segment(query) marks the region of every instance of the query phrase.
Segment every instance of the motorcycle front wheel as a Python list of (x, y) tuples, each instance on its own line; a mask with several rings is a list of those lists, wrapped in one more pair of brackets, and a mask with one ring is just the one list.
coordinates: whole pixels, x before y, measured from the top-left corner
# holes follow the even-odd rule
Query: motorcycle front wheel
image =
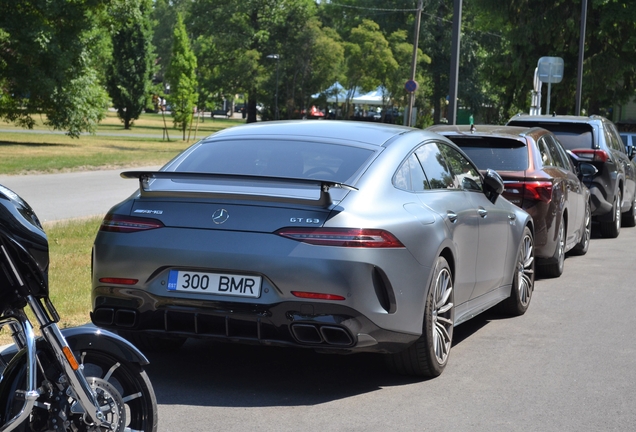
[[(75, 400), (68, 398), (59, 378), (60, 368), (51, 353), (39, 349), (38, 356), (41, 368), (38, 372), (38, 384), (41, 389), (48, 388), (52, 390), (42, 393), (29, 419), (23, 424), (17, 427), (15, 431), (42, 431), (59, 430), (92, 432), (109, 431), (133, 431), (156, 432), (158, 423), (157, 403), (153, 387), (144, 369), (139, 364), (120, 360), (103, 351), (87, 350), (75, 353), (77, 360), (83, 367), (83, 372), (89, 384), (94, 390), (105, 418), (114, 425), (112, 429), (88, 424), (84, 420), (84, 416), (70, 411)], [(22, 406), (21, 390), (25, 388), (26, 376), (26, 367), (22, 361), (22, 367), (15, 368), (5, 379), (0, 400), (6, 407), (0, 425), (18, 413)]]
[(95, 389), (99, 389), (98, 398), (101, 392), (109, 393), (114, 387), (125, 406), (125, 431), (133, 430), (134, 431), (155, 432), (157, 428), (158, 418), (156, 397), (151, 383), (145, 371), (139, 364), (120, 361), (104, 352), (87, 350), (76, 354), (79, 362), (84, 368), (84, 374), (91, 385)]

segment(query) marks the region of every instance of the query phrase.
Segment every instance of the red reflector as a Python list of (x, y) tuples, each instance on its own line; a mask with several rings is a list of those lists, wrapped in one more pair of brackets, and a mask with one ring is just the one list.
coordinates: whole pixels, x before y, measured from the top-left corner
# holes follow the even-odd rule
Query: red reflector
[(142, 231), (164, 227), (163, 223), (155, 219), (133, 217), (129, 216), (115, 215), (107, 215), (102, 222), (100, 227), (100, 231), (113, 232), (128, 233)]
[(345, 297), (339, 295), (318, 293), (306, 292), (291, 291), (292, 294), (297, 297), (310, 299), (329, 300), (345, 300)]
[(294, 240), (315, 245), (347, 247), (382, 248), (403, 248), (404, 246), (397, 238), (390, 233), (386, 231), (378, 229), (357, 229), (335, 228), (299, 228), (293, 227), (280, 229), (277, 234)]
[(101, 283), (113, 284), (128, 285), (135, 285), (138, 281), (137, 279), (123, 278), (100, 278), (99, 281)]
[(605, 162), (609, 159), (609, 155), (606, 151), (598, 149), (575, 149), (571, 151), (582, 159), (586, 161), (599, 162)]
[(552, 181), (529, 181), (527, 182), (510, 182), (505, 184), (505, 192), (512, 195), (521, 196), (525, 199), (536, 201), (540, 201), (549, 202), (552, 197), (553, 184)]

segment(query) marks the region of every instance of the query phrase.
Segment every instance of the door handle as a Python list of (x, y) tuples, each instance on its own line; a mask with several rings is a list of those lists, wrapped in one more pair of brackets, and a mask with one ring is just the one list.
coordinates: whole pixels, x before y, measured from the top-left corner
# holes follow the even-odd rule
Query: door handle
[(488, 214), (487, 210), (482, 207), (479, 207), (477, 211), (478, 211), (479, 216), (483, 218), (486, 218)]
[(451, 223), (455, 223), (457, 221), (458, 217), (458, 216), (455, 212), (448, 210), (447, 213), (448, 219), (449, 219)]

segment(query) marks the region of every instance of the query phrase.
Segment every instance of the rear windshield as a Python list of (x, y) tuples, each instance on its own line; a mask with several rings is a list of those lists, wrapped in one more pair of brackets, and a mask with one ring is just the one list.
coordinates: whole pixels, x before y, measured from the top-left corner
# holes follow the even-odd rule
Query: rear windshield
[(325, 180), (345, 183), (367, 164), (374, 152), (369, 149), (352, 146), (314, 142), (271, 140), (230, 140), (203, 142), (177, 164), (176, 172), (192, 172), (247, 175)]
[(592, 127), (585, 123), (569, 123), (547, 122), (532, 122), (524, 121), (518, 122), (512, 121), (507, 124), (513, 126), (534, 126), (546, 129), (554, 133), (564, 148), (570, 150), (581, 148), (593, 148), (593, 140)]
[(512, 171), (522, 171), (528, 169), (528, 152), (525, 143), (515, 140), (502, 138), (486, 137), (473, 137), (469, 138), (459, 137), (448, 137), (465, 152), (481, 171), (490, 168), (495, 170)]

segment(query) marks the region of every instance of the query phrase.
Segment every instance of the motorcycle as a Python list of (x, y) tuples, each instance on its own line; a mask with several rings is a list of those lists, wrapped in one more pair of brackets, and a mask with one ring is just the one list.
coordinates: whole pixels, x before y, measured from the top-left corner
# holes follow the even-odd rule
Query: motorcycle
[[(60, 318), (49, 297), (48, 275), (49, 255), (47, 237), (36, 215), (28, 204), (12, 191), (0, 185), (0, 328), (9, 329), (14, 343), (0, 350), (0, 431), (156, 431), (158, 420), (156, 398), (152, 385), (143, 367), (148, 364), (148, 360), (136, 347), (116, 334), (90, 326), (61, 329), (58, 325)], [(32, 321), (39, 326), (41, 336), (36, 336)], [(26, 313), (27, 306), (32, 313)]]

